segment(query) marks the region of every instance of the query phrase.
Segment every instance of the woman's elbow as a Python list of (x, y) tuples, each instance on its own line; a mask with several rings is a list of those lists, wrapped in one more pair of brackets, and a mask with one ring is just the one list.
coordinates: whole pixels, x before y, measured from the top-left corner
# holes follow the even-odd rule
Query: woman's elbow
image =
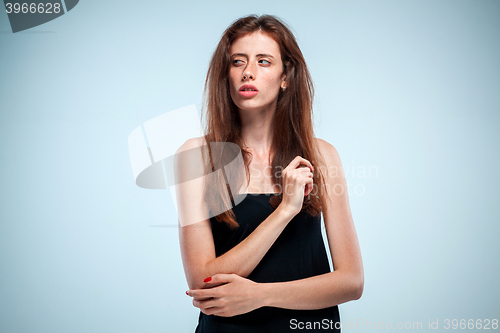
[(362, 273), (361, 276), (358, 278), (353, 280), (355, 281), (353, 284), (352, 290), (353, 300), (356, 300), (360, 299), (363, 293), (364, 287), (364, 279)]
[(187, 273), (186, 276), (187, 283), (190, 290), (199, 289), (203, 289), (206, 285), (206, 283), (202, 281), (208, 277), (209, 276), (204, 276), (207, 274), (205, 269), (200, 269), (196, 270), (193, 270)]
[(196, 279), (197, 280), (190, 279), (189, 281), (188, 279), (188, 284), (189, 290), (202, 289), (205, 284), (201, 282)]
[(190, 289), (191, 290), (198, 289), (202, 289), (213, 286), (213, 284), (207, 284), (204, 280), (211, 276), (206, 272), (200, 272), (202, 273), (194, 274), (188, 280), (188, 285)]
[(190, 290), (199, 289), (203, 289), (209, 287), (213, 287), (214, 285), (213, 283), (207, 284), (204, 280), (218, 273), (216, 269), (215, 271), (208, 263), (204, 265), (198, 264), (196, 270), (192, 270), (187, 274), (186, 274), (188, 286), (189, 286)]

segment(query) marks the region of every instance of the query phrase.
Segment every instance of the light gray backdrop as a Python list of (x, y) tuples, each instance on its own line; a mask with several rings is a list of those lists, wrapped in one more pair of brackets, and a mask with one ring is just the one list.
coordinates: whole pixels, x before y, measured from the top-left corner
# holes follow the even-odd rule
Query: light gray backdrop
[(344, 331), (371, 330), (422, 323), (422, 331), (428, 330), (429, 322), (438, 322), (439, 331), (445, 331), (445, 320), (492, 320), (500, 314), (499, 264), (500, 140), (500, 1), (259, 1), (245, 2), (223, 1), (110, 1), (82, 0), (73, 10), (57, 19), (24, 32), (12, 34), (3, 6), (0, 15), (0, 332), (194, 332), (199, 312), (184, 293), (187, 288), (179, 252), (178, 229), (160, 226), (178, 223), (169, 191), (140, 189), (134, 183), (126, 141), (130, 132), (154, 116), (194, 103), (200, 112), (201, 96), (209, 58), (224, 29), (236, 18), (249, 14), (276, 14), (292, 26), (309, 66), (316, 87), (315, 134), (333, 144), (339, 151), (350, 187), (350, 202), (364, 260), (365, 290), (361, 300), (340, 305), (342, 322), (359, 324)]

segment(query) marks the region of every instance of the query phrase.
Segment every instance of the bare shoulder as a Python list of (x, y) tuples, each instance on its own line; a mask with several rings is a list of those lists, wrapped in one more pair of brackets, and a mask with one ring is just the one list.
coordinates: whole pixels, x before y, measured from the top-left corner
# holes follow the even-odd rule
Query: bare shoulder
[(199, 147), (201, 147), (205, 144), (205, 140), (204, 137), (195, 137), (187, 140), (177, 149), (177, 153), (178, 153), (192, 149)]
[(187, 140), (177, 149), (174, 159), (174, 168), (176, 179), (175, 178), (176, 184), (180, 184), (186, 181), (191, 180), (204, 175), (203, 168), (203, 164), (204, 158), (202, 152), (202, 148), (204, 145), (204, 137), (195, 137)]
[(319, 138), (315, 138), (317, 147), (320, 154), (320, 160), (322, 156), (323, 161), (320, 161), (321, 164), (326, 164), (327, 167), (334, 166), (341, 166), (340, 156), (339, 155), (336, 149), (333, 145), (328, 142), (324, 140)]

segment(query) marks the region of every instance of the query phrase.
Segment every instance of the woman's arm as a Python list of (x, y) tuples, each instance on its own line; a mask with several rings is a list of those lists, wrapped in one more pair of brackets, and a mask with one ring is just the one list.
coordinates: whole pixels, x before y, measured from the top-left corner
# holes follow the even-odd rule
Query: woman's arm
[(308, 310), (325, 308), (361, 298), (363, 290), (363, 285), (358, 281), (356, 276), (350, 276), (346, 274), (335, 271), (333, 272), (298, 280), (276, 283), (266, 283), (260, 284), (261, 293), (261, 306), (269, 306), (289, 309)]
[[(227, 283), (214, 289), (196, 290), (190, 290), (188, 294), (194, 297), (193, 304), (201, 309), (204, 313), (225, 316), (231, 316), (247, 312), (262, 306), (271, 306), (290, 309), (318, 309), (332, 306), (360, 298), (362, 294), (364, 283), (362, 259), (355, 229), (350, 210), (348, 199), (347, 186), (339, 155), (333, 146), (321, 139), (316, 139), (324, 159), (326, 168), (321, 167), (320, 171), (325, 177), (325, 187), (330, 190), (323, 207), (323, 217), (334, 268), (333, 272), (298, 280), (274, 283), (257, 283), (235, 276), (221, 274), (213, 277), (213, 283)], [(213, 299), (201, 301), (198, 298), (213, 297)], [(248, 298), (244, 303), (242, 293)]]
[[(272, 245), (295, 214), (281, 205), (271, 214), (246, 238), (232, 249), (220, 256), (216, 257), (213, 237), (208, 216), (208, 208), (203, 196), (203, 177), (199, 177), (176, 187), (176, 192), (179, 217), (179, 232), (181, 252), (184, 268), (188, 283), (190, 289), (206, 288), (207, 284), (203, 280), (218, 273), (236, 274), (245, 278), (251, 273)], [(203, 137), (189, 140), (177, 150), (176, 171), (181, 173), (196, 164), (197, 156), (194, 162), (192, 153), (189, 158), (182, 158), (180, 152), (201, 147), (203, 143)], [(201, 163), (201, 149), (200, 153), (198, 162)]]
[(258, 308), (265, 306), (302, 310), (311, 310), (325, 308), (360, 298), (362, 293), (362, 286), (356, 281), (357, 277), (333, 271), (329, 273), (293, 281), (270, 283), (258, 283), (234, 274), (215, 274), (209, 284), (218, 285), (216, 288), (188, 290), (187, 295), (193, 297), (193, 305), (199, 308), (204, 314), (228, 317), (246, 313)]
[(203, 288), (208, 285), (202, 281), (207, 278), (219, 273), (232, 274), (236, 274), (242, 277), (247, 277), (255, 268), (281, 233), (293, 216), (278, 207), (275, 211), (266, 218), (249, 236), (230, 250), (218, 257), (216, 257), (212, 233), (209, 221), (200, 222), (192, 225), (181, 227), (179, 231), (182, 258), (185, 272), (187, 277), (189, 288), (194, 289)]
[(323, 209), (323, 217), (334, 269), (333, 272), (300, 280), (277, 283), (262, 284), (264, 299), (262, 304), (266, 305), (290, 309), (315, 309), (324, 308), (360, 298), (362, 294), (364, 285), (364, 275), (361, 254), (355, 228), (350, 209), (346, 180), (338, 152), (332, 145), (321, 139), (316, 139), (319, 149), (325, 160), (325, 166), (319, 169), (326, 179), (325, 187), (329, 190)]

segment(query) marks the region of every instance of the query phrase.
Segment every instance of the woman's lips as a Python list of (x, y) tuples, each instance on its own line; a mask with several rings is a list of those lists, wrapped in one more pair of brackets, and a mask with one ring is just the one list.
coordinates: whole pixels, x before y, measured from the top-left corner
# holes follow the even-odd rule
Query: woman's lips
[(252, 97), (258, 94), (258, 91), (256, 87), (252, 85), (244, 84), (246, 85), (241, 86), (238, 92), (239, 92), (240, 95), (244, 97)]
[(240, 90), (239, 93), (241, 96), (246, 97), (252, 97), (258, 94), (258, 91), (244, 91)]

